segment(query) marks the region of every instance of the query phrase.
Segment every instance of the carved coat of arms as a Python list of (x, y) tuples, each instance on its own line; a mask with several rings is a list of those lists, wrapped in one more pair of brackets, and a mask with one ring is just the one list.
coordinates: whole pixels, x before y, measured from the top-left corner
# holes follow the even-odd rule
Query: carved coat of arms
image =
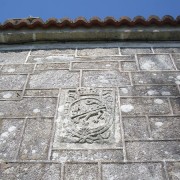
[(110, 130), (113, 124), (114, 120), (114, 91), (110, 89), (108, 90), (89, 88), (81, 88), (74, 90), (69, 90), (65, 98), (65, 103), (63, 115), (63, 130), (61, 136), (63, 142), (76, 143), (103, 143), (107, 141), (110, 137), (112, 132)]

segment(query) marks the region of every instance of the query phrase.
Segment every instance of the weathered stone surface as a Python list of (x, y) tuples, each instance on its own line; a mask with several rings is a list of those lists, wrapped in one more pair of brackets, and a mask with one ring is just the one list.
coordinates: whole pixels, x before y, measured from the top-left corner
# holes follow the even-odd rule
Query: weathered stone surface
[(171, 163), (167, 163), (167, 169), (169, 177), (170, 180), (179, 180), (180, 178), (180, 162), (173, 162)]
[(22, 92), (22, 91), (17, 90), (15, 91), (0, 91), (0, 99), (7, 100), (18, 99), (16, 100), (20, 99)]
[(31, 51), (31, 55), (46, 55), (61, 54), (75, 54), (75, 49), (36, 49), (38, 50), (33, 50)]
[[(180, 126), (180, 117), (149, 117), (149, 121), (151, 130), (152, 138), (155, 140), (159, 140), (176, 139), (180, 138), (180, 134), (179, 130)], [(125, 140), (129, 140), (138, 139), (142, 140), (145, 139), (149, 139), (150, 135), (150, 133), (148, 130), (148, 122), (145, 117), (122, 117), (123, 121), (125, 136)]]
[(177, 68), (180, 69), (180, 53), (178, 54), (172, 54), (172, 58), (173, 58)]
[(28, 84), (28, 88), (32, 89), (36, 89), (43, 88), (41, 89), (55, 88), (59, 88), (78, 87), (79, 85), (79, 72), (70, 72), (66, 70), (48, 70), (50, 71), (45, 71), (37, 72), (30, 76), (30, 79)]
[(102, 56), (118, 55), (119, 53), (118, 48), (93, 48), (95, 49), (91, 48), (93, 49), (78, 49), (77, 54), (79, 56), (100, 56), (104, 55)]
[(114, 87), (126, 85), (130, 84), (130, 82), (129, 77), (127, 73), (121, 73), (118, 71), (84, 71), (83, 74), (83, 78), (82, 82), (83, 86), (88, 87)]
[[(139, 44), (122, 42), (106, 43), (73, 43), (67, 43), (20, 45), (1, 46), (0, 57), (0, 159), (1, 163), (0, 170), (0, 179), (4, 180), (19, 179), (43, 179), (47, 180), (72, 179), (84, 180), (95, 179), (123, 179), (132, 180), (140, 179), (144, 180), (151, 179), (163, 180), (180, 179), (180, 130), (180, 70), (180, 50), (178, 42), (173, 42), (169, 47), (177, 46), (177, 48), (168, 48), (167, 43), (158, 43), (148, 42)], [(147, 47), (160, 47), (160, 45), (167, 48), (146, 48)], [(34, 48), (29, 55), (29, 48)]]
[(52, 56), (30, 56), (28, 59), (27, 63), (35, 63), (39, 64), (54, 63), (67, 63), (75, 61), (107, 61), (134, 61), (135, 59), (135, 57), (133, 56), (81, 56), (75, 58), (74, 56), (68, 55), (54, 55)]
[(148, 85), (136, 85), (132, 86), (127, 86), (119, 88), (120, 90), (120, 96), (176, 96), (180, 95), (178, 90), (177, 87), (178, 86), (174, 86), (170, 85), (171, 86), (159, 85), (150, 86)]
[(0, 161), (3, 160), (15, 160), (16, 157), (18, 152), (19, 147), (21, 140), (22, 136), (21, 138), (23, 127), (23, 119), (0, 119)]
[(47, 159), (48, 152), (51, 135), (52, 125), (52, 119), (46, 119), (48, 118), (42, 119), (43, 118), (38, 118), (36, 119), (27, 119), (26, 127), (25, 130), (21, 146), (19, 154), (19, 158), (23, 160), (30, 159), (37, 160), (41, 159), (43, 160)]
[(179, 72), (132, 72), (132, 79), (134, 84), (158, 84), (156, 85), (161, 84), (180, 84), (180, 81)]
[[(24, 31), (19, 31), (21, 32), (13, 33), (16, 31), (12, 30), (14, 31), (4, 32), (3, 31), (3, 36), (1, 33), (1, 43), (8, 42), (9, 45), (15, 43), (17, 43), (18, 42), (23, 44), (25, 42), (29, 42), (27, 41), (31, 42), (33, 41), (33, 37), (31, 33), (28, 33)], [(24, 47), (21, 48), (23, 49), (28, 49), (31, 47), (26, 46)], [(18, 48), (11, 48), (14, 49), (20, 49)], [(3, 42), (2, 40), (3, 38)]]
[(0, 101), (0, 117), (18, 117), (35, 116), (37, 117), (41, 116), (45, 117), (54, 116), (56, 107), (57, 98), (24, 98), (20, 101), (13, 101), (13, 103), (10, 101)]
[(31, 96), (40, 97), (57, 97), (59, 92), (59, 90), (57, 89), (52, 89), (48, 90), (42, 89), (44, 90), (26, 90), (24, 96), (28, 96), (33, 97)]
[(172, 56), (174, 60), (176, 66), (179, 71), (180, 69), (180, 53), (178, 54), (172, 54)]
[(147, 142), (127, 142), (126, 145), (127, 155), (127, 159), (133, 161), (145, 161), (168, 160), (180, 160), (180, 141), (159, 141), (151, 142), (145, 141)]
[(0, 174), (0, 178), (3, 180), (15, 180), (19, 179), (24, 180), (37, 180), (41, 179), (46, 180), (59, 180), (61, 179), (60, 174), (61, 176), (61, 169), (60, 171), (61, 166), (60, 164), (42, 163), (43, 164), (37, 163), (15, 163), (3, 163), (1, 166), (2, 174)]
[(171, 103), (174, 115), (175, 114), (176, 114), (180, 115), (180, 97), (176, 98), (170, 98)]
[(175, 62), (177, 69), (180, 70), (180, 61), (178, 62), (179, 61)]
[(125, 140), (130, 140), (139, 139), (143, 140), (144, 139), (149, 139), (150, 136), (149, 135), (148, 126), (147, 121), (145, 117), (124, 117), (122, 118), (124, 127)]
[(123, 152), (120, 148), (120, 150), (114, 149), (97, 149), (91, 150), (86, 149), (88, 150), (63, 150), (53, 151), (52, 158), (52, 160), (55, 160), (63, 163), (64, 162), (70, 162), (74, 161), (75, 162), (80, 161), (78, 162), (97, 161), (122, 161), (123, 159)]
[(34, 65), (32, 64), (15, 64), (13, 65), (4, 65), (1, 71), (2, 71), (2, 73), (10, 74), (13, 73), (18, 73), (16, 74), (20, 73), (25, 74), (32, 73), (34, 68)]
[(176, 61), (180, 61), (180, 53), (176, 53), (178, 54), (172, 54), (173, 59)]
[[(149, 121), (150, 125), (152, 138), (155, 140), (159, 140), (176, 139), (180, 138), (180, 134), (179, 130), (180, 126), (180, 117), (149, 117)], [(142, 140), (145, 139), (149, 139), (150, 137), (150, 133), (148, 129), (148, 122), (145, 117), (122, 117), (123, 121), (125, 136), (125, 140), (129, 140), (138, 139)]]
[(0, 51), (0, 64), (15, 64), (24, 63), (28, 54), (29, 51)]
[(36, 69), (34, 69), (38, 71), (41, 70), (45, 70), (60, 69), (69, 69), (69, 63), (48, 63), (44, 64), (37, 64)]
[(180, 140), (180, 130), (179, 132), (180, 124), (180, 117), (150, 117), (149, 119), (151, 127), (152, 135), (153, 139), (177, 139), (179, 138)]
[(66, 148), (70, 149), (83, 148), (90, 148), (92, 149), (114, 147), (118, 146), (121, 140), (120, 135), (120, 127), (119, 123), (117, 106), (115, 93), (114, 89), (88, 88), (77, 88), (79, 89), (62, 90), (60, 94), (60, 102), (58, 112), (58, 117), (56, 121), (56, 128), (54, 142), (53, 147), (56, 149)]
[(67, 63), (71, 61), (75, 60), (75, 57), (70, 55), (50, 55), (52, 56), (48, 55), (50, 56), (30, 56), (28, 59), (27, 63), (35, 63), (39, 64), (46, 63)]
[(180, 48), (153, 48), (155, 53), (180, 53)]
[(140, 66), (140, 69), (143, 70), (173, 70), (175, 69), (173, 65), (172, 61), (169, 55), (157, 55), (151, 54), (153, 55), (137, 55)]
[(143, 98), (139, 97), (141, 98), (121, 98), (121, 111), (123, 115), (156, 115), (169, 114), (170, 112), (169, 103), (168, 105), (168, 100), (165, 98)]
[(27, 77), (27, 75), (1, 75), (0, 78), (0, 90), (13, 90), (22, 89), (26, 81)]
[(139, 54), (137, 53), (141, 54), (152, 53), (152, 50), (149, 48), (120, 48), (121, 54), (124, 55)]
[(124, 71), (137, 71), (137, 67), (136, 62), (121, 62), (121, 70)]
[(119, 67), (119, 63), (114, 61), (104, 61), (94, 62), (88, 61), (90, 62), (76, 62), (72, 63), (72, 68), (75, 69), (118, 69)]
[(151, 180), (149, 179), (158, 180), (164, 180), (165, 178), (163, 168), (161, 163), (130, 163), (126, 164), (122, 163), (123, 164), (103, 164), (102, 167), (102, 172), (103, 180), (136, 180)]
[(86, 180), (84, 179), (93, 180), (98, 180), (98, 165), (96, 164), (68, 164), (66, 165), (65, 166), (65, 180)]
[(76, 61), (102, 61), (100, 60), (105, 61), (135, 61), (135, 57), (134, 55), (124, 56), (103, 56), (103, 54), (99, 55), (101, 56), (80, 56), (76, 57)]

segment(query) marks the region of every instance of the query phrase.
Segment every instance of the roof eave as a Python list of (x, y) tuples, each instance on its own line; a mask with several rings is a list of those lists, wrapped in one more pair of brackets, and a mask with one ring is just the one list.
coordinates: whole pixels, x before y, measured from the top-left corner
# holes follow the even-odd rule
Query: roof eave
[(63, 42), (64, 41), (179, 41), (180, 39), (180, 27), (174, 27), (168, 26), (160, 27), (156, 26), (150, 27), (142, 27), (138, 26), (140, 27), (121, 27), (117, 28), (113, 27), (106, 27), (100, 28), (102, 27), (82, 28), (76, 28), (74, 29), (70, 28), (58, 29), (54, 28), (48, 29), (37, 29), (29, 30), (31, 29), (11, 30), (0, 30), (0, 44), (26, 43), (30, 42), (49, 41)]

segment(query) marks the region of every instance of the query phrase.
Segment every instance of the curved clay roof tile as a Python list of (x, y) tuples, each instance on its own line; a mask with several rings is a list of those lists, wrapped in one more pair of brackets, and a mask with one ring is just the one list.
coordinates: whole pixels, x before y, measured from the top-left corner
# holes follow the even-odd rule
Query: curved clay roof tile
[(120, 18), (118, 23), (120, 27), (122, 25), (132, 26), (132, 21), (129, 17), (125, 16), (124, 16)]
[(52, 27), (58, 27), (58, 20), (55, 18), (51, 18), (47, 20), (44, 25), (45, 28)]
[(85, 28), (88, 23), (88, 21), (83, 17), (79, 17), (75, 19), (73, 24), (74, 26), (72, 27), (81, 26), (85, 26)]
[(107, 25), (116, 26), (114, 27), (118, 26), (118, 21), (113, 17), (107, 17), (104, 19), (104, 23), (105, 27)]
[(134, 16), (133, 23), (134, 27), (136, 25), (142, 25), (147, 26), (147, 22), (145, 18), (141, 16), (136, 16), (135, 18)]
[(45, 23), (42, 19), (38, 18), (17, 19), (11, 19), (6, 21), (2, 24), (0, 24), (0, 30), (17, 29), (25, 28), (32, 29), (39, 28), (43, 28), (45, 29), (53, 27), (60, 28), (64, 28), (68, 27), (72, 28), (85, 27), (97, 27), (95, 26), (101, 27), (105, 27), (110, 25), (116, 27), (120, 27), (124, 25), (131, 27), (138, 26), (151, 26), (155, 25), (160, 26), (168, 25), (173, 26), (179, 26), (180, 24), (180, 16), (179, 16), (175, 19), (171, 16), (164, 16), (161, 20), (159, 17), (155, 16), (150, 16), (147, 20), (143, 17), (141, 16), (137, 16), (132, 20), (128, 17), (124, 16), (117, 20), (113, 17), (107, 17), (103, 20), (97, 17), (92, 17), (88, 22), (84, 17), (80, 17), (74, 20), (74, 21), (68, 18), (64, 18), (57, 20), (56, 18), (52, 18), (48, 19)]
[(167, 15), (163, 17), (161, 21), (162, 23), (162, 25), (177, 25), (176, 20), (171, 16)]
[(161, 23), (161, 19), (157, 16), (151, 15), (153, 16), (151, 16), (147, 19), (147, 23), (150, 25), (155, 25), (159, 26), (163, 23)]

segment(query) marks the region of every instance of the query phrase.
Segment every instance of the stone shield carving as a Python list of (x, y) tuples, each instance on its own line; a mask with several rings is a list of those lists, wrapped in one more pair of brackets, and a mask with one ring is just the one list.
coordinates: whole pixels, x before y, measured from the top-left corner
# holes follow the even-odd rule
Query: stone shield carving
[(102, 143), (107, 141), (110, 137), (112, 132), (110, 130), (114, 120), (114, 90), (108, 90), (89, 88), (80, 88), (76, 90), (70, 90), (66, 93), (64, 110), (63, 117), (61, 116), (64, 120), (63, 125), (63, 129), (61, 135), (63, 142), (84, 143)]

